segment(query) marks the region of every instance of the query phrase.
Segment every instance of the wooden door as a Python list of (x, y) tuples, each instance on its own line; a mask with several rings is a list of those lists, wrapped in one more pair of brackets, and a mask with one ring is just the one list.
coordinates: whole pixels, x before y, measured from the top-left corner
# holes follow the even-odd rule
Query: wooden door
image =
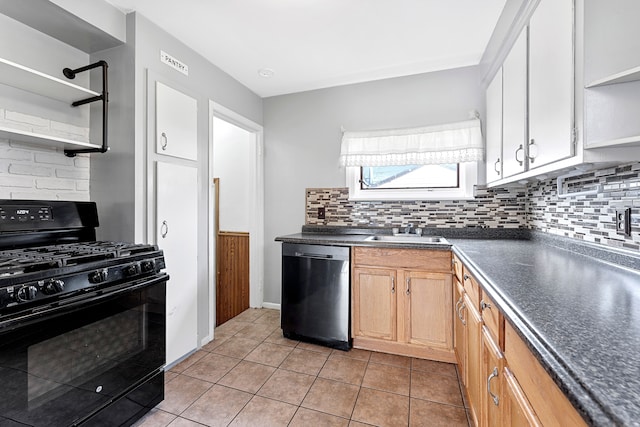
[(167, 272), (170, 278), (167, 284), (166, 297), (167, 302), (166, 337), (167, 348), (166, 355), (167, 366), (197, 347), (197, 268), (198, 264), (197, 241), (197, 168), (162, 162), (156, 162), (156, 189), (157, 195), (156, 242), (164, 252)]
[(467, 367), (467, 388), (471, 415), (475, 425), (479, 426), (481, 418), (481, 357), (481, 329), (482, 323), (480, 315), (467, 294), (464, 298), (466, 309), (466, 331)]
[(454, 285), (454, 298), (455, 302), (454, 307), (454, 348), (457, 358), (459, 371), (462, 383), (466, 385), (467, 383), (466, 360), (467, 355), (466, 346), (466, 307), (464, 301), (464, 291), (462, 286), (456, 277)]
[(353, 268), (353, 303), (352, 312), (353, 320), (352, 324), (354, 337), (366, 337), (392, 341), (397, 341), (397, 324), (396, 315), (397, 311), (396, 296), (398, 291), (396, 287), (396, 270), (388, 269), (358, 268)]
[(503, 370), (503, 387), (504, 391), (503, 396), (504, 400), (502, 416), (502, 425), (506, 427), (523, 427), (527, 426), (534, 427), (542, 426), (540, 422), (514, 376), (506, 366)]
[(217, 264), (216, 303), (216, 327), (234, 317), (249, 308), (249, 233), (241, 232), (228, 232), (220, 231), (217, 236)]
[(487, 327), (482, 327), (481, 378), (482, 416), (482, 425), (486, 427), (500, 427), (502, 424), (502, 416), (501, 411), (503, 403), (502, 380), (502, 375), (504, 362), (504, 358), (498, 346), (491, 335)]
[(405, 298), (404, 313), (404, 342), (449, 350), (453, 349), (452, 308), (452, 275), (445, 273), (432, 273), (416, 271), (405, 271), (402, 291)]

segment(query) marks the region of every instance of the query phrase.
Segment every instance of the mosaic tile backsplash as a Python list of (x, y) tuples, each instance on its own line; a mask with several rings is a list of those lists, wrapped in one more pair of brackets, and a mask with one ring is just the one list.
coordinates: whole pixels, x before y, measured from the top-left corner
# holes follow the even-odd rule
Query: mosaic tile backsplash
[[(478, 189), (474, 200), (454, 201), (348, 201), (348, 188), (311, 188), (306, 190), (306, 224), (311, 225), (387, 227), (401, 227), (411, 222), (416, 227), (456, 228), (469, 227), (510, 228), (527, 228), (615, 247), (639, 251), (640, 247), (640, 162), (617, 167), (593, 171), (564, 180), (565, 192), (580, 191), (584, 188), (598, 188), (598, 194), (558, 198), (556, 180), (551, 179), (530, 184), (526, 187)], [(633, 217), (631, 238), (618, 234), (615, 228), (615, 211), (622, 207), (632, 207)], [(325, 220), (317, 218), (318, 207), (325, 207)]]

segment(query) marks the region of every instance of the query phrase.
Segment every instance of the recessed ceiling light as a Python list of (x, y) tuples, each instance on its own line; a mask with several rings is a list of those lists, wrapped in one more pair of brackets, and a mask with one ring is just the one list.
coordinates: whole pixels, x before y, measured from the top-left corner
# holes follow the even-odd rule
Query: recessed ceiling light
[(259, 77), (260, 76), (264, 78), (269, 78), (273, 77), (275, 73), (273, 69), (267, 68), (262, 68), (258, 70)]

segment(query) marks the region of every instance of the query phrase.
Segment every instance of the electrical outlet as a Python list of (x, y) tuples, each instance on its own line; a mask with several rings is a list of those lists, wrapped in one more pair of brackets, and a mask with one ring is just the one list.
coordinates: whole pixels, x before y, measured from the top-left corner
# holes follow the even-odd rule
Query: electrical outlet
[(320, 219), (325, 219), (325, 207), (318, 207), (317, 214), (317, 218)]
[(617, 233), (623, 235), (627, 236), (631, 236), (631, 208), (623, 208), (625, 209), (616, 210), (615, 217), (616, 223), (616, 229)]

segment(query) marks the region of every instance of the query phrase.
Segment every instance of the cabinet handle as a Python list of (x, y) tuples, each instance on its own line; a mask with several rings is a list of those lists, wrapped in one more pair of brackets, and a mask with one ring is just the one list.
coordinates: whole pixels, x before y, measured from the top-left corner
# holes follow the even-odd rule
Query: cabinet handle
[[(522, 144), (521, 143), (517, 149), (516, 148), (515, 154), (515, 158), (521, 167), (522, 166), (524, 161), (524, 149)], [(523, 154), (523, 159), (521, 160), (518, 159), (518, 154), (521, 150)]]
[(165, 132), (162, 132), (161, 135), (161, 147), (163, 151), (166, 150), (168, 143), (168, 141), (167, 136)]
[(466, 307), (466, 304), (463, 302), (460, 306), (458, 311), (458, 315), (460, 319), (462, 324), (465, 325), (466, 325), (466, 321), (462, 315), (462, 309), (463, 311)]
[(497, 406), (499, 405), (499, 397), (491, 392), (491, 380), (496, 377), (498, 376), (498, 370), (495, 366), (493, 371), (489, 376), (487, 380), (487, 391), (489, 395), (490, 395), (492, 399), (494, 404)]
[(407, 278), (406, 281), (406, 295), (409, 295), (410, 293), (410, 278)]
[(491, 309), (491, 304), (486, 303), (483, 299), (480, 304), (481, 308), (481, 310), (487, 309), (485, 308)]
[(162, 238), (166, 238), (166, 237), (168, 233), (168, 224), (166, 220), (164, 221), (163, 221), (160, 229), (161, 235)]
[(494, 164), (494, 171), (498, 174), (496, 175), (500, 175), (500, 172), (497, 167), (500, 162), (500, 158), (498, 158)]
[(528, 157), (530, 161), (530, 163), (534, 163), (534, 159), (537, 157), (538, 153), (538, 147), (535, 143), (535, 139), (531, 139), (529, 143), (528, 150)]
[(393, 277), (391, 277), (391, 292), (392, 294), (395, 293), (395, 278)]
[(469, 279), (470, 278), (469, 275), (465, 274), (463, 276), (463, 280), (465, 281)]
[(456, 313), (458, 317), (461, 321), (463, 320), (460, 311), (460, 306), (463, 302), (463, 298), (462, 295), (456, 303), (455, 308)]

